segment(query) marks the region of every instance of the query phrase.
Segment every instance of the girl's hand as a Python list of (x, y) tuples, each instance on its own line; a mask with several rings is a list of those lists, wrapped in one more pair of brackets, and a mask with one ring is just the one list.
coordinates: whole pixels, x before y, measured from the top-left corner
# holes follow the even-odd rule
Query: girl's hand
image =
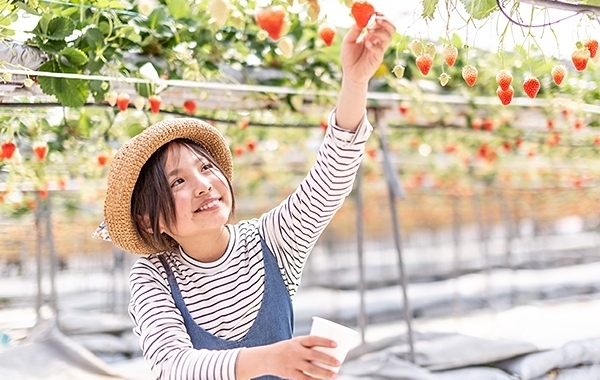
[(335, 342), (329, 339), (313, 336), (301, 336), (269, 345), (244, 349), (239, 354), (237, 365), (237, 379), (244, 379), (267, 375), (273, 375), (283, 378), (300, 380), (331, 379), (338, 377), (335, 372), (321, 367), (312, 362), (319, 362), (326, 365), (337, 367), (341, 365), (334, 357), (314, 349), (314, 347), (321, 347), (332, 348), (336, 346)]
[(359, 83), (365, 83), (369, 81), (379, 67), (383, 60), (384, 54), (391, 41), (396, 29), (394, 25), (384, 16), (380, 13), (376, 12), (375, 17), (375, 22), (366, 28), (364, 33), (355, 23), (343, 39), (341, 55), (341, 60), (344, 79)]

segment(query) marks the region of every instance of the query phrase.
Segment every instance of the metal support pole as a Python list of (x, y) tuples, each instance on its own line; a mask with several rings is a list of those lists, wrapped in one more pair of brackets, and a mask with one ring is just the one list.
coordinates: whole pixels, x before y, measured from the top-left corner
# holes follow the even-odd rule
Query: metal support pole
[(365, 303), (366, 282), (364, 256), (364, 229), (363, 210), (362, 187), (362, 170), (360, 167), (356, 175), (355, 185), (356, 211), (357, 223), (356, 230), (357, 240), (358, 263), (359, 271), (359, 280), (358, 284), (359, 296), (359, 306), (358, 323), (361, 333), (361, 340), (363, 344), (365, 341), (365, 332), (367, 323), (367, 319)]
[(42, 252), (42, 229), (41, 225), (42, 221), (41, 212), (42, 214), (40, 207), (36, 207), (34, 211), (35, 221), (36, 245), (36, 278), (37, 284), (36, 307), (36, 316), (38, 321), (42, 320), (41, 319), (41, 312), (44, 301), (44, 296), (42, 280), (43, 267)]
[(453, 310), (454, 314), (462, 314), (463, 312), (462, 295), (458, 286), (462, 272), (462, 259), (461, 250), (462, 252), (461, 239), (462, 234), (461, 229), (460, 199), (458, 195), (452, 195), (453, 223), (452, 231), (453, 237), (453, 271), (454, 295)]
[(387, 141), (387, 126), (380, 116), (381, 110), (376, 108), (375, 117), (376, 126), (379, 130), (379, 139), (383, 160), (384, 170), (388, 186), (394, 241), (397, 253), (400, 278), (400, 282), (403, 298), (403, 309), (407, 327), (408, 340), (410, 352), (410, 361), (414, 363), (415, 359), (412, 326), (412, 313), (407, 292), (408, 283), (403, 262), (400, 231), (396, 201), (406, 198), (396, 172), (391, 162)]
[(55, 318), (58, 318), (57, 293), (56, 286), (56, 274), (58, 266), (57, 263), (57, 257), (53, 237), (51, 215), (51, 192), (48, 192), (46, 199), (42, 201), (45, 218), (45, 238), (44, 240), (49, 253), (50, 263), (49, 275), (50, 283), (50, 305), (54, 314)]

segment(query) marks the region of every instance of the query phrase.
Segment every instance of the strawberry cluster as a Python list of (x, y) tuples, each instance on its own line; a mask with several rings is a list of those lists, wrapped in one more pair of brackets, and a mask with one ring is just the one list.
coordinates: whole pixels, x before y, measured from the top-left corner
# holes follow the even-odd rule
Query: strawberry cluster
[[(434, 63), (436, 48), (432, 43), (424, 43), (418, 40), (413, 40), (409, 45), (409, 49), (415, 57), (415, 63), (418, 69), (424, 76), (428, 75)], [(595, 58), (600, 44), (594, 39), (577, 42), (576, 47), (571, 56), (573, 66), (578, 72), (586, 69), (589, 60)], [(500, 69), (496, 76), (497, 87), (496, 94), (502, 105), (508, 106), (512, 101), (515, 91), (513, 85), (513, 75), (508, 69)], [(531, 74), (523, 78), (522, 87), (523, 93), (530, 98), (536, 98), (541, 88), (541, 83), (539, 79)], [(459, 51), (457, 47), (447, 43), (442, 49), (442, 57), (445, 64), (450, 68), (456, 64)], [(476, 84), (478, 76), (478, 69), (473, 65), (468, 64), (462, 67), (461, 74), (464, 81), (468, 86), (472, 87)], [(567, 67), (561, 64), (553, 65), (550, 73), (553, 83), (558, 86), (562, 84), (567, 74)], [(438, 78), (442, 86), (446, 85), (450, 79), (449, 75), (442, 70), (442, 74)], [(404, 74), (404, 67), (396, 65), (392, 71), (398, 78)], [(595, 59), (600, 61), (600, 56)]]

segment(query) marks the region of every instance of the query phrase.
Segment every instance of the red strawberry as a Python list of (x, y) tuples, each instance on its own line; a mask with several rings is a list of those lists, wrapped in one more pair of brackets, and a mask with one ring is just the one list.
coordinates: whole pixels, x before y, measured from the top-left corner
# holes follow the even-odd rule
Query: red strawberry
[(598, 41), (595, 39), (589, 39), (583, 42), (584, 46), (589, 50), (590, 54), (590, 58), (594, 58), (596, 55), (599, 45)]
[(97, 161), (100, 166), (105, 166), (108, 160), (108, 155), (105, 153), (102, 152), (97, 155)]
[(283, 28), (286, 15), (285, 9), (281, 6), (274, 6), (269, 8), (264, 8), (258, 11), (255, 16), (255, 20), (259, 27), (267, 32), (270, 38), (275, 41), (279, 39), (281, 35)]
[(433, 64), (433, 60), (432, 58), (429, 54), (425, 53), (426, 54), (421, 55), (416, 58), (416, 64), (419, 69), (423, 75), (427, 75), (431, 68)]
[(319, 35), (325, 44), (327, 46), (331, 46), (336, 35), (336, 31), (335, 27), (330, 24), (324, 23), (319, 26), (318, 31)]
[(326, 131), (328, 127), (328, 122), (324, 120), (321, 120), (319, 123), (320, 126), (323, 131)]
[(551, 70), (551, 75), (555, 84), (560, 85), (564, 79), (566, 75), (566, 67), (563, 65), (555, 65)]
[(474, 117), (471, 122), (471, 126), (474, 130), (478, 130), (482, 128), (483, 124), (483, 120), (481, 118), (477, 117)]
[(151, 95), (148, 99), (150, 104), (150, 108), (152, 113), (159, 113), (162, 101), (161, 97), (158, 95)]
[(471, 87), (473, 87), (476, 82), (478, 75), (478, 69), (471, 65), (468, 65), (463, 67), (462, 72), (462, 76), (466, 83)]
[(33, 144), (32, 149), (35, 155), (38, 159), (39, 161), (43, 161), (46, 157), (48, 152), (48, 144), (45, 142), (37, 142)]
[(191, 115), (194, 114), (194, 113), (196, 109), (196, 104), (194, 100), (186, 100), (183, 104), (183, 106), (187, 113)]
[(582, 71), (586, 69), (588, 61), (590, 57), (590, 52), (591, 51), (586, 48), (582, 48), (584, 49), (578, 49), (572, 52), (572, 61), (577, 71)]
[(5, 140), (1, 145), (2, 154), (5, 159), (11, 159), (15, 151), (17, 146), (14, 140)]
[(39, 195), (41, 199), (46, 199), (48, 195), (48, 190), (47, 186), (38, 190), (38, 195)]
[(247, 150), (250, 152), (254, 152), (257, 146), (257, 142), (254, 140), (248, 140), (246, 143)]
[(457, 150), (456, 146), (452, 144), (449, 144), (445, 146), (443, 151), (447, 154), (452, 154), (456, 152)]
[(483, 122), (483, 129), (486, 131), (492, 131), (494, 128), (494, 122), (492, 119), (486, 118)]
[(453, 45), (446, 45), (442, 51), (442, 55), (447, 65), (451, 67), (455, 64), (457, 57), (458, 53), (458, 49)]
[(125, 111), (127, 108), (129, 104), (130, 100), (130, 95), (126, 93), (123, 92), (119, 94), (118, 95), (116, 99), (116, 104), (121, 111)]
[(243, 155), (244, 151), (244, 147), (239, 145), (238, 145), (233, 148), (233, 154), (238, 157)]
[(369, 21), (374, 14), (375, 10), (373, 6), (368, 1), (364, 0), (355, 0), (352, 5), (351, 9), (351, 13), (355, 20), (357, 25), (362, 29), (362, 28), (366, 27)]
[(398, 108), (401, 115), (405, 115), (408, 113), (410, 106), (409, 102), (403, 101), (400, 103)]
[(501, 86), (498, 87), (496, 92), (498, 97), (503, 105), (508, 105), (511, 103), (514, 93), (514, 89), (512, 85), (509, 85), (507, 89), (505, 90), (500, 87)]
[(510, 71), (506, 70), (501, 70), (497, 73), (496, 77), (496, 81), (502, 90), (506, 91), (512, 83), (513, 77)]
[(243, 117), (239, 122), (240, 129), (245, 130), (249, 125), (250, 119), (247, 117)]
[(520, 147), (523, 141), (523, 139), (519, 136), (518, 135), (515, 139), (515, 145), (518, 149)]
[(523, 83), (523, 89), (526, 95), (532, 99), (536, 97), (541, 86), (539, 80), (535, 77), (528, 77)]

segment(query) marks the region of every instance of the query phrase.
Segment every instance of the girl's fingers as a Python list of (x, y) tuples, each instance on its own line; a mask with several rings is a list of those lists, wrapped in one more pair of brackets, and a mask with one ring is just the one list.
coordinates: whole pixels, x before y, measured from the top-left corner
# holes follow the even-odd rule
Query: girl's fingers
[(342, 364), (334, 357), (326, 353), (319, 351), (315, 349), (310, 350), (312, 351), (308, 356), (308, 361), (312, 362), (316, 362), (330, 366), (334, 367), (338, 367)]
[(310, 348), (317, 346), (327, 347), (332, 348), (337, 346), (336, 342), (330, 339), (322, 337), (311, 335), (306, 335), (308, 336), (304, 336), (300, 339), (300, 343), (305, 347)]
[(319, 366), (313, 363), (309, 362), (305, 362), (300, 371), (302, 373), (302, 377), (308, 379), (314, 380), (314, 378), (321, 379), (330, 379), (337, 378), (337, 374), (330, 370)]
[(361, 33), (362, 30), (355, 24), (353, 24), (353, 25), (347, 33), (344, 39), (349, 42), (356, 42), (359, 37), (360, 37)]
[(390, 36), (394, 34), (396, 30), (396, 28), (387, 18), (383, 17), (377, 17), (371, 27), (368, 28), (368, 30), (373, 31), (377, 31), (379, 30), (387, 32)]

